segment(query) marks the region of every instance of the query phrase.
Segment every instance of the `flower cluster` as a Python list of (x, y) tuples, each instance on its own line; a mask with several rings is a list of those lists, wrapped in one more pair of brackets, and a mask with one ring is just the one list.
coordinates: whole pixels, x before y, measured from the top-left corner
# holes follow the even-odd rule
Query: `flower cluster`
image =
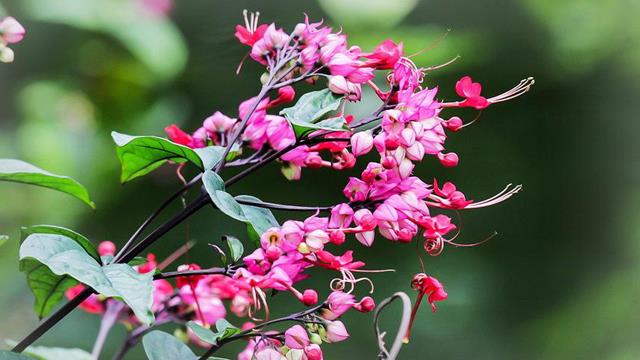
[(14, 53), (12, 49), (7, 46), (10, 44), (19, 43), (24, 37), (26, 30), (15, 18), (8, 16), (0, 19), (0, 62), (7, 63), (13, 62), (14, 58)]
[[(165, 129), (172, 142), (193, 148), (220, 146), (228, 150), (219, 168), (261, 163), (272, 157), (281, 160), (283, 172), (288, 179), (299, 179), (303, 168), (329, 168), (338, 170), (356, 167), (358, 158), (366, 156), (370, 159), (359, 176), (349, 178), (343, 190), (346, 202), (323, 208), (303, 220), (289, 220), (259, 235), (259, 247), (223, 274), (191, 275), (177, 278), (175, 287), (166, 280), (157, 280), (154, 311), (178, 322), (193, 320), (207, 327), (228, 316), (224, 301), (235, 316), (258, 322), (270, 318), (268, 292), (288, 292), (306, 306), (318, 306), (316, 310), (295, 319), (307, 324), (294, 326), (282, 333), (265, 331), (250, 340), (238, 359), (322, 359), (321, 343), (342, 341), (349, 336), (344, 324), (337, 319), (349, 309), (370, 312), (376, 303), (368, 295), (357, 300), (353, 292), (359, 282), (374, 283), (359, 275), (367, 272), (364, 262), (354, 259), (353, 252), (337, 250), (351, 236), (364, 246), (372, 246), (377, 234), (389, 240), (407, 243), (417, 238), (428, 255), (439, 255), (447, 244), (459, 245), (451, 234), (460, 229), (449, 216), (437, 211), (479, 208), (504, 201), (520, 190), (519, 186), (506, 188), (495, 196), (479, 202), (470, 201), (453, 183), (427, 183), (413, 174), (415, 166), (427, 156), (434, 156), (444, 167), (458, 166), (459, 156), (445, 148), (446, 136), (467, 126), (459, 116), (444, 116), (449, 109), (468, 107), (480, 110), (523, 94), (534, 83), (530, 77), (503, 94), (487, 98), (482, 95), (481, 86), (466, 75), (454, 85), (461, 100), (448, 102), (438, 99), (437, 86), (426, 86), (424, 79), (430, 69), (419, 68), (404, 53), (403, 45), (387, 39), (369, 53), (347, 43), (347, 36), (321, 24), (305, 20), (288, 33), (274, 24), (259, 24), (257, 15), (245, 13), (245, 24), (236, 26), (235, 37), (250, 48), (248, 56), (266, 68), (262, 93), (241, 103), (234, 118), (217, 111), (203, 121), (202, 126), (190, 134), (171, 124)], [(340, 127), (297, 131), (289, 118), (271, 113), (276, 107), (293, 102), (296, 97), (295, 84), (304, 81), (315, 84), (326, 77), (326, 89), (342, 101), (337, 110), (323, 118), (344, 119)], [(411, 284), (419, 296), (414, 313), (424, 295), (435, 311), (435, 303), (448, 297), (442, 284), (431, 276), (418, 273)], [(330, 284), (331, 292), (323, 303), (315, 289), (299, 289), (298, 283), (309, 277), (311, 268), (333, 271), (338, 275)], [(382, 103), (370, 117), (356, 119), (347, 112), (346, 104), (360, 100), (364, 87), (374, 91)], [(94, 297), (82, 304), (87, 311), (103, 312), (105, 299)], [(149, 271), (157, 266), (151, 256), (139, 271)], [(191, 271), (201, 269), (196, 263), (179, 266), (178, 271)], [(384, 87), (374, 82), (377, 72), (386, 72)], [(115, 250), (105, 245), (100, 255), (112, 254)], [(73, 288), (67, 294), (71, 297), (80, 290)], [(130, 313), (127, 321), (136, 324)]]

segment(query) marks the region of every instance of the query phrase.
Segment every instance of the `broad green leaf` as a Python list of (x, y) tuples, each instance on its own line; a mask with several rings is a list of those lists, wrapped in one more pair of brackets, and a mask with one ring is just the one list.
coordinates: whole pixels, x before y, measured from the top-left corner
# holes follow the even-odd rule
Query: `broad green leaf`
[(84, 236), (72, 230), (63, 227), (52, 225), (33, 225), (35, 226), (23, 227), (21, 229), (21, 239), (24, 240), (28, 235), (40, 233), (43, 234), (56, 234), (63, 235), (70, 238), (76, 242), (92, 257), (99, 262), (101, 258), (95, 246)]
[(20, 271), (25, 273), (27, 277), (27, 283), (35, 298), (34, 307), (34, 311), (40, 320), (48, 315), (64, 297), (65, 291), (79, 283), (75, 279), (67, 275), (58, 275), (52, 272), (47, 266), (36, 260), (29, 258), (25, 258), (20, 261)]
[(149, 360), (171, 360), (175, 359), (186, 360), (195, 360), (199, 358), (190, 350), (188, 346), (175, 337), (162, 331), (154, 330), (145, 335), (142, 341), (145, 352)]
[(189, 321), (187, 325), (199, 339), (207, 343), (212, 345), (216, 345), (219, 341), (237, 334), (242, 330), (234, 326), (224, 319), (220, 319), (216, 321), (216, 330), (215, 332), (205, 327), (204, 327), (193, 321)]
[(247, 220), (243, 212), (240, 204), (229, 194), (224, 191), (224, 180), (215, 172), (210, 170), (204, 171), (203, 181), (205, 188), (209, 194), (211, 199), (217, 208), (227, 215), (239, 221), (246, 222)]
[(121, 180), (123, 183), (147, 174), (160, 166), (169, 160), (177, 162), (183, 162), (188, 161), (192, 163), (202, 170), (212, 168), (221, 158), (224, 150), (222, 147), (212, 146), (200, 149), (194, 149), (175, 143), (163, 138), (154, 136), (134, 136), (112, 132), (112, 137), (117, 146), (117, 154), (122, 166)]
[(0, 360), (32, 360), (35, 358), (22, 354), (15, 353), (10, 351), (0, 350)]
[(201, 340), (206, 343), (213, 345), (217, 344), (218, 339), (215, 333), (209, 329), (193, 321), (189, 321), (187, 324), (187, 327), (192, 330), (193, 333)]
[(203, 178), (204, 185), (214, 204), (225, 214), (235, 219), (247, 223), (259, 236), (270, 228), (275, 226), (279, 226), (275, 218), (269, 209), (239, 203), (238, 200), (245, 200), (254, 203), (259, 203), (262, 201), (254, 196), (242, 195), (234, 197), (224, 191), (224, 181), (218, 174), (212, 171), (205, 171)]
[(3, 245), (9, 240), (9, 236), (5, 235), (0, 235), (0, 248)]
[(304, 133), (309, 131), (322, 129), (327, 130), (344, 130), (345, 119), (341, 117), (336, 117), (324, 120), (330, 113), (338, 109), (344, 96), (333, 94), (328, 88), (323, 90), (310, 92), (303, 95), (294, 106), (281, 110), (280, 114), (285, 116), (290, 122), (294, 128), (295, 133), (299, 136)]
[[(258, 234), (262, 234), (270, 228), (280, 226), (270, 209), (245, 204), (241, 204), (243, 212), (249, 223)], [(258, 203), (262, 202), (259, 198), (248, 195), (239, 195), (234, 198), (239, 201), (246, 200), (254, 203)]]
[(244, 248), (242, 242), (238, 238), (231, 236), (227, 235), (223, 237), (226, 241), (229, 251), (229, 255), (233, 263), (234, 263), (241, 259), (244, 252)]
[[(42, 318), (49, 314), (64, 297), (65, 291), (78, 283), (75, 279), (67, 275), (55, 275), (49, 268), (38, 261), (33, 259), (24, 259), (20, 261), (20, 270), (26, 274), (27, 278), (27, 283), (35, 297), (34, 310), (38, 317)], [(97, 251), (91, 242), (83, 236), (69, 229), (51, 225), (37, 225), (29, 227), (22, 227), (21, 234), (22, 241), (32, 234), (57, 234), (66, 236), (72, 239), (86, 251), (95, 261), (100, 261), (100, 257)]]
[(140, 321), (148, 324), (153, 322), (153, 313), (151, 307), (153, 300), (153, 286), (152, 282), (153, 274), (140, 274), (127, 264), (110, 264), (102, 266), (93, 258), (74, 240), (64, 235), (54, 234), (31, 234), (25, 239), (20, 248), (20, 260), (29, 259), (34, 259), (47, 266), (56, 275), (68, 275), (80, 282), (92, 288), (104, 296), (120, 298), (129, 306)]
[(85, 350), (74, 348), (46, 347), (42, 346), (30, 346), (24, 350), (24, 353), (34, 357), (35, 358), (41, 360), (96, 360), (93, 356)]
[(12, 159), (0, 159), (0, 180), (29, 184), (49, 188), (63, 192), (75, 197), (92, 207), (95, 208), (95, 204), (91, 200), (85, 187), (73, 179), (69, 177), (53, 174), (26, 162)]

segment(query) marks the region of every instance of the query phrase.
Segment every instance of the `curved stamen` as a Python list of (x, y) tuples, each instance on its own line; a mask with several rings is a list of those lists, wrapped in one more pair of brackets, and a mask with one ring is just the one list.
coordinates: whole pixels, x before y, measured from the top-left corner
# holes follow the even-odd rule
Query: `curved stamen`
[(529, 91), (531, 87), (536, 83), (533, 77), (528, 77), (528, 78), (521, 80), (520, 83), (513, 88), (504, 93), (491, 98), (487, 99), (490, 103), (495, 103), (507, 101), (517, 97)]

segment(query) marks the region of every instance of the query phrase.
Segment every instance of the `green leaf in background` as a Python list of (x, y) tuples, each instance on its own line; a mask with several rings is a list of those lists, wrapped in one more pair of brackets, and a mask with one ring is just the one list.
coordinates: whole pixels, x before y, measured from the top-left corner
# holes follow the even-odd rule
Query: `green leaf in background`
[(177, 338), (165, 332), (154, 330), (145, 335), (142, 341), (145, 352), (149, 360), (167, 360), (171, 359), (190, 360), (195, 360), (199, 358), (182, 342)]
[(168, 17), (154, 16), (144, 12), (143, 8), (138, 1), (121, 0), (58, 0), (54, 2), (43, 2), (39, 0), (24, 0), (19, 2), (24, 12), (34, 19), (41, 21), (62, 24), (85, 30), (101, 32), (117, 39), (142, 63), (155, 75), (153, 78), (166, 81), (172, 79), (183, 71), (187, 60), (187, 50), (185, 42), (179, 31)]
[[(241, 204), (244, 214), (247, 219), (249, 224), (257, 234), (262, 234), (270, 228), (279, 226), (279, 224), (272, 212), (268, 208), (254, 206), (245, 204)], [(237, 201), (247, 200), (256, 203), (262, 202), (259, 198), (248, 195), (239, 195), (235, 197)]]
[(234, 197), (224, 191), (224, 180), (215, 172), (208, 170), (203, 174), (203, 183), (213, 202), (223, 213), (239, 221), (246, 222), (250, 228), (249, 234), (252, 230), (259, 236), (271, 227), (279, 226), (277, 221), (269, 209), (239, 203), (238, 201), (246, 200), (255, 203), (263, 202), (256, 197), (245, 195)]
[(30, 234), (20, 246), (20, 260), (33, 259), (45, 265), (56, 275), (68, 275), (92, 288), (104, 296), (120, 298), (130, 307), (140, 321), (147, 324), (153, 323), (154, 317), (151, 308), (153, 297), (152, 273), (140, 274), (127, 264), (109, 264), (103, 266), (86, 252), (75, 240), (64, 235), (56, 234)]
[(242, 330), (234, 326), (224, 319), (220, 319), (216, 321), (216, 330), (215, 332), (205, 327), (204, 327), (193, 321), (189, 321), (187, 325), (199, 339), (207, 343), (212, 345), (216, 345), (219, 341), (237, 334)]
[(5, 235), (0, 235), (0, 248), (3, 245), (9, 240), (9, 236)]
[(234, 263), (241, 259), (244, 252), (244, 247), (241, 241), (237, 238), (226, 234), (223, 238), (225, 239), (229, 250), (229, 255), (233, 263)]
[(133, 136), (112, 132), (112, 137), (117, 146), (117, 154), (122, 166), (121, 180), (123, 183), (147, 174), (160, 166), (169, 160), (177, 162), (189, 161), (202, 170), (212, 168), (221, 158), (224, 150), (222, 147), (212, 146), (200, 149), (194, 149), (175, 143), (163, 138), (154, 136)]
[[(33, 357), (27, 357), (28, 359), (49, 360), (96, 360), (93, 356), (85, 350), (74, 348), (46, 347), (44, 346), (30, 346), (25, 349), (23, 353)], [(7, 341), (12, 347), (18, 343), (11, 341)], [(3, 359), (1, 353), (0, 355), (0, 359)]]
[[(28, 258), (20, 261), (20, 271), (26, 273), (27, 279), (27, 283), (35, 298), (34, 311), (40, 319), (48, 315), (63, 298), (66, 290), (78, 283), (75, 279), (67, 275), (59, 275), (55, 274), (46, 266), (36, 260)], [(29, 235), (38, 233), (45, 234), (56, 234), (63, 235), (73, 240), (79, 245), (96, 261), (100, 261), (100, 257), (96, 249), (88, 239), (72, 230), (61, 227), (49, 225), (38, 225), (34, 226), (21, 228), (21, 239), (24, 241)]]
[(309, 92), (301, 96), (294, 106), (281, 110), (280, 114), (285, 116), (291, 123), (297, 136), (307, 131), (323, 129), (328, 130), (344, 130), (344, 118), (338, 117), (326, 120), (322, 119), (333, 111), (337, 110), (342, 102), (343, 96), (334, 94), (328, 89), (324, 89), (317, 91)]
[(73, 179), (69, 177), (52, 174), (31, 164), (19, 160), (9, 159), (0, 159), (0, 180), (29, 184), (48, 188), (69, 194), (79, 199), (93, 208), (95, 208), (95, 204), (91, 200), (85, 187)]
[(0, 350), (0, 360), (32, 360), (35, 358), (21, 354), (15, 353), (10, 351)]

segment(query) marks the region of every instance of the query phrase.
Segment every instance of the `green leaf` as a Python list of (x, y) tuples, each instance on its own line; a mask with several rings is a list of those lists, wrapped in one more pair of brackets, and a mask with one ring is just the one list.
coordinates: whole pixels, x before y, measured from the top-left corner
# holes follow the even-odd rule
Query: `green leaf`
[[(65, 291), (79, 282), (67, 275), (56, 275), (47, 267), (38, 261), (31, 259), (25, 259), (20, 261), (20, 271), (26, 273), (27, 277), (27, 283), (35, 297), (34, 310), (38, 317), (42, 318), (49, 314), (64, 297)], [(100, 257), (96, 249), (88, 239), (72, 230), (57, 226), (49, 225), (37, 225), (29, 227), (23, 227), (21, 230), (21, 240), (26, 239), (29, 235), (38, 233), (45, 234), (57, 234), (66, 236), (72, 239), (86, 251), (95, 261), (100, 261)]]
[(2, 246), (9, 240), (9, 236), (5, 235), (0, 235), (0, 247)]
[(207, 191), (216, 207), (227, 215), (239, 221), (246, 222), (247, 220), (243, 212), (240, 204), (229, 194), (224, 191), (224, 181), (216, 172), (209, 170), (205, 170), (203, 177), (203, 182)]
[(63, 192), (75, 197), (95, 209), (95, 205), (91, 200), (85, 187), (73, 179), (69, 177), (53, 174), (26, 162), (12, 159), (0, 159), (0, 180), (29, 184), (49, 188)]
[(220, 319), (216, 321), (216, 330), (215, 332), (205, 327), (204, 327), (193, 321), (189, 321), (187, 325), (199, 339), (207, 343), (212, 345), (216, 345), (219, 341), (237, 334), (242, 330), (234, 326), (224, 319)]
[(242, 242), (238, 238), (231, 236), (227, 235), (223, 237), (226, 241), (227, 245), (229, 249), (229, 254), (233, 264), (234, 263), (241, 259), (244, 252), (244, 248)]
[(49, 314), (63, 298), (66, 290), (78, 284), (75, 279), (67, 275), (58, 275), (54, 273), (46, 266), (37, 260), (31, 259), (22, 259), (19, 266), (20, 271), (25, 273), (27, 277), (27, 283), (35, 298), (34, 307), (34, 311), (40, 320)]
[(203, 174), (203, 181), (206, 189), (215, 205), (225, 214), (239, 221), (247, 223), (258, 236), (270, 228), (279, 226), (277, 221), (269, 209), (250, 205), (241, 204), (237, 200), (244, 200), (256, 203), (263, 202), (256, 197), (245, 195), (240, 195), (235, 198), (224, 191), (224, 180), (215, 172), (208, 170)]
[(138, 256), (136, 256), (131, 260), (127, 263), (131, 266), (137, 266), (146, 264), (148, 261), (146, 257)]
[(188, 161), (192, 163), (202, 170), (213, 168), (216, 163), (221, 159), (224, 149), (218, 146), (212, 146), (200, 149), (194, 149), (175, 143), (163, 138), (154, 136), (133, 136), (112, 132), (112, 137), (117, 146), (117, 154), (122, 166), (121, 180), (123, 183), (147, 174), (160, 166), (169, 160), (177, 162), (183, 162)]
[(21, 354), (15, 353), (10, 351), (0, 350), (0, 360), (33, 360), (34, 358)]
[(183, 343), (175, 337), (162, 331), (154, 330), (145, 335), (142, 341), (145, 352), (149, 360), (171, 360), (175, 359), (186, 360), (195, 360), (199, 358), (190, 350), (188, 346)]
[[(260, 235), (267, 231), (270, 228), (275, 227), (279, 227), (279, 224), (270, 209), (245, 204), (241, 204), (243, 212), (248, 221), (249, 225), (252, 226), (255, 232)], [(239, 201), (246, 200), (255, 203), (261, 203), (262, 201), (256, 197), (248, 195), (239, 195), (234, 198)]]
[(35, 234), (56, 234), (63, 235), (70, 238), (80, 245), (89, 255), (99, 262), (101, 258), (96, 248), (91, 241), (82, 235), (72, 230), (63, 227), (52, 225), (33, 225), (35, 226), (23, 227), (21, 229), (21, 239), (24, 241), (28, 235)]
[(322, 120), (330, 113), (338, 109), (344, 96), (333, 94), (328, 88), (323, 90), (310, 92), (302, 95), (294, 106), (281, 110), (280, 114), (285, 116), (291, 123), (294, 128), (295, 133), (299, 136), (307, 131), (320, 129), (331, 130), (343, 130), (345, 121), (343, 117), (336, 117), (326, 120)]
[(46, 347), (42, 346), (30, 346), (24, 350), (24, 353), (34, 357), (35, 358), (41, 360), (96, 360), (93, 356), (85, 350), (74, 348)]
[(29, 235), (20, 246), (20, 260), (33, 259), (43, 264), (50, 269), (52, 273), (59, 276), (67, 275), (92, 288), (104, 296), (120, 298), (129, 306), (140, 321), (147, 324), (152, 323), (154, 317), (151, 308), (153, 297), (152, 273), (140, 274), (127, 264), (109, 264), (103, 266), (86, 252), (74, 239), (61, 234), (45, 234), (38, 233)]

